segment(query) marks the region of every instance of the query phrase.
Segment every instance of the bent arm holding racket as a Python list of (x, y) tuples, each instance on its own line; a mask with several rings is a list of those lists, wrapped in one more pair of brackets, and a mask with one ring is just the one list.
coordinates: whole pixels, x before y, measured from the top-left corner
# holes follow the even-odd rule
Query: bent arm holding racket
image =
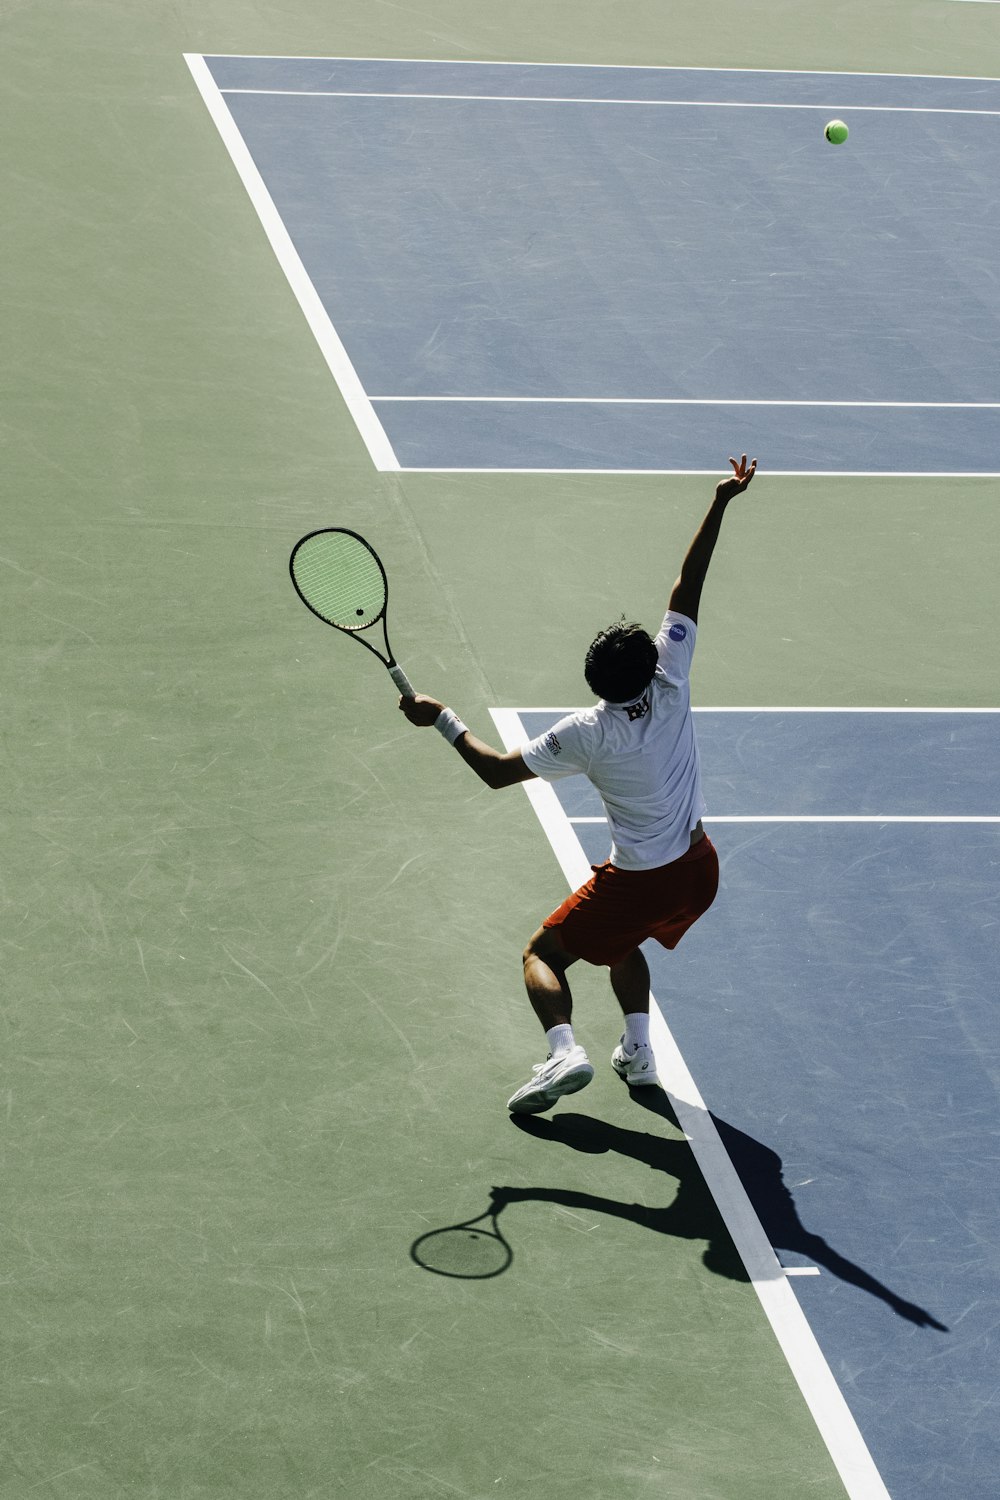
[[(294, 547), (289, 564), (294, 589), (308, 609), (327, 624), (355, 639), (383, 663), (402, 695), (399, 706), (412, 724), (425, 727), (435, 724), (488, 786), (496, 789), (529, 779), (532, 775), (518, 751), (504, 755), (472, 735), (452, 711), (434, 699), (415, 693), (405, 672), (392, 654), (387, 627), (388, 581), (382, 562), (368, 541), (347, 528), (323, 528), (305, 535)], [(381, 622), (385, 652), (365, 637)]]
[(528, 768), (519, 751), (501, 753), (469, 732), (466, 726), (453, 712), (438, 701), (425, 695), (418, 694), (412, 697), (402, 696), (398, 706), (409, 722), (419, 727), (435, 726), (455, 747), (462, 758), (491, 789), (499, 789), (534, 778), (535, 773)]

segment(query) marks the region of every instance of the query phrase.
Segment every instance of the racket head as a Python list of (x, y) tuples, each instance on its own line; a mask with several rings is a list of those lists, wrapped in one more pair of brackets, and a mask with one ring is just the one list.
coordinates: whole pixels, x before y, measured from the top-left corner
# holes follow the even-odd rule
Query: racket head
[(471, 1280), (491, 1279), (503, 1274), (513, 1261), (513, 1252), (494, 1222), (493, 1229), (481, 1227), (477, 1220), (429, 1232), (418, 1239), (411, 1247), (410, 1256), (418, 1266), (437, 1275), (456, 1279)]
[(411, 1259), (423, 1269), (442, 1276), (468, 1280), (490, 1279), (503, 1274), (513, 1262), (513, 1251), (499, 1227), (499, 1216), (509, 1200), (507, 1189), (493, 1188), (490, 1195), (491, 1203), (485, 1212), (461, 1223), (430, 1231), (419, 1237), (412, 1245), (410, 1251)]
[(322, 528), (301, 538), (292, 551), (289, 566), (292, 582), (300, 598), (309, 610), (326, 623), (350, 634), (365, 630), (385, 616), (388, 588), (385, 570), (373, 547), (358, 534), (345, 528)]

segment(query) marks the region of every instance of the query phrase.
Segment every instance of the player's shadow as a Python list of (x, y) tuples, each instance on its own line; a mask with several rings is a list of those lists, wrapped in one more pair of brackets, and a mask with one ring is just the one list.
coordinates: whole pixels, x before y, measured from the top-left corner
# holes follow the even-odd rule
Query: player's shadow
[(551, 1116), (512, 1116), (512, 1123), (525, 1134), (592, 1156), (613, 1152), (640, 1162), (676, 1181), (676, 1193), (666, 1207), (653, 1207), (638, 1203), (630, 1203), (580, 1191), (541, 1187), (505, 1187), (493, 1190), (505, 1205), (525, 1201), (550, 1203), (570, 1210), (611, 1216), (674, 1238), (707, 1241), (704, 1262), (712, 1271), (737, 1281), (748, 1281), (747, 1273), (720, 1216), (702, 1175), (686, 1141), (623, 1128), (587, 1115), (565, 1112)]
[[(677, 1193), (669, 1206), (660, 1209), (619, 1202), (584, 1193), (545, 1188), (501, 1189), (505, 1202), (541, 1201), (613, 1215), (660, 1233), (708, 1241), (703, 1263), (715, 1273), (746, 1282), (748, 1276), (722, 1221), (687, 1142), (615, 1126), (589, 1116), (562, 1112), (550, 1118), (515, 1116), (512, 1123), (537, 1139), (555, 1142), (587, 1154), (614, 1152), (642, 1163), (678, 1181)], [(918, 1326), (948, 1331), (931, 1313), (898, 1295), (802, 1224), (792, 1194), (784, 1183), (781, 1158), (773, 1150), (713, 1115), (714, 1124), (744, 1186), (771, 1245), (804, 1257), (840, 1279), (884, 1301), (897, 1315)], [(634, 1101), (678, 1128), (668, 1097), (659, 1087), (629, 1090)]]

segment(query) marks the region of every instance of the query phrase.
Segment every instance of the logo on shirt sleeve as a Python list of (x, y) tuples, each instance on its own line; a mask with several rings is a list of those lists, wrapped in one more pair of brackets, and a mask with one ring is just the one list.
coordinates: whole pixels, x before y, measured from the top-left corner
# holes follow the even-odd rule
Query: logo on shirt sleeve
[(558, 738), (554, 732), (550, 732), (545, 736), (544, 743), (545, 747), (555, 756), (562, 754), (562, 747)]
[(684, 641), (688, 633), (686, 626), (678, 622), (674, 622), (670, 627), (668, 633), (670, 639), (675, 642), (679, 643)]

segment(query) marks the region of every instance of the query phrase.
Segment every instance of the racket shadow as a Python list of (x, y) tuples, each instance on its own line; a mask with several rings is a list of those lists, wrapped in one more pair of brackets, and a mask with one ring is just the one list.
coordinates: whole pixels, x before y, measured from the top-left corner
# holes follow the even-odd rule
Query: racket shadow
[(424, 1233), (414, 1241), (410, 1248), (410, 1258), (422, 1269), (437, 1275), (464, 1280), (488, 1280), (504, 1274), (513, 1262), (514, 1252), (499, 1227), (498, 1219), (508, 1200), (503, 1190), (493, 1188), (488, 1208), (476, 1217)]

